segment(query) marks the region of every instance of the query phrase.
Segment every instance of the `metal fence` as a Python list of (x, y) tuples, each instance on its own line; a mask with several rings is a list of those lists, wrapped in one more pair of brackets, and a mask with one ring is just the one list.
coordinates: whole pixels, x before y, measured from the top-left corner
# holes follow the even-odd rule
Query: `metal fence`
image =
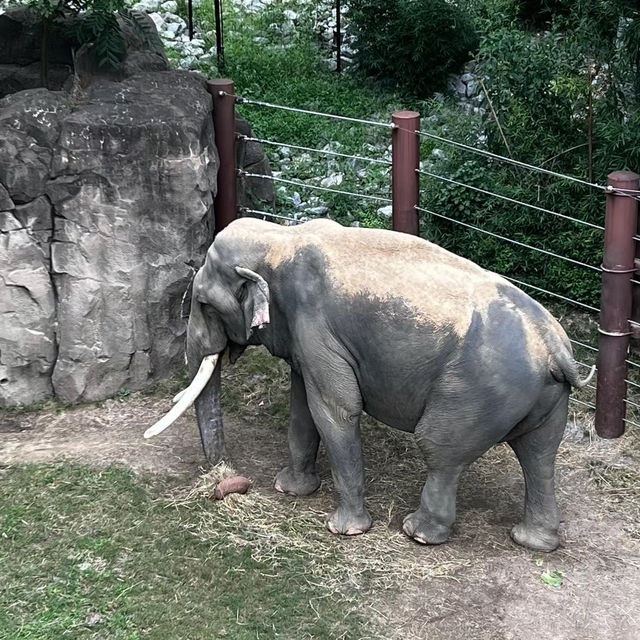
[[(352, 124), (387, 129), (391, 140), (391, 160), (310, 147), (256, 137), (243, 139), (267, 145), (285, 146), (296, 151), (389, 166), (391, 175), (391, 197), (361, 193), (275, 176), (243, 172), (245, 177), (355, 198), (359, 201), (372, 201), (392, 206), (392, 228), (397, 231), (418, 235), (420, 218), (426, 216), (446, 221), (528, 252), (537, 252), (550, 260), (561, 261), (577, 269), (585, 269), (602, 275), (601, 308), (581, 300), (549, 290), (503, 273), (501, 275), (532, 294), (559, 300), (583, 313), (597, 315), (598, 345), (568, 335), (579, 356), (576, 362), (587, 371), (597, 363), (597, 385), (587, 384), (591, 398), (570, 397), (571, 402), (587, 411), (595, 411), (596, 432), (602, 437), (613, 438), (623, 435), (626, 425), (640, 426), (638, 422), (630, 419), (626, 414), (640, 410), (640, 363), (633, 360), (629, 353), (631, 337), (640, 337), (640, 268), (640, 236), (637, 225), (640, 194), (640, 176), (630, 172), (613, 172), (606, 186), (529, 164), (420, 129), (420, 114), (412, 111), (395, 112), (390, 122), (362, 119), (269, 103), (235, 95), (233, 82), (225, 79), (207, 81), (214, 105), (213, 113), (216, 142), (220, 159), (217, 196), (215, 202), (216, 232), (241, 215), (260, 216), (293, 224), (302, 223), (298, 218), (273, 211), (237, 208), (235, 146), (238, 135), (235, 131), (235, 109), (238, 104), (307, 115), (311, 118), (327, 118)], [(420, 206), (420, 176), (473, 191), (550, 218), (558, 218), (602, 234), (603, 260), (579, 260), (490, 230), (458, 219), (452, 215)], [(474, 154), (574, 184), (601, 194), (604, 226), (419, 168), (421, 139), (431, 139), (470, 154)], [(591, 399), (595, 390), (595, 404)]]

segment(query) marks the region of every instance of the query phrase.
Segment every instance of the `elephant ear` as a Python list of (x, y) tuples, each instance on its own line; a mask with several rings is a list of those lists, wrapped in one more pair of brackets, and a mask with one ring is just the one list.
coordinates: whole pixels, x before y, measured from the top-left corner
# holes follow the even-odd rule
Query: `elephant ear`
[(270, 297), (268, 284), (260, 275), (253, 271), (243, 267), (237, 266), (235, 269), (236, 273), (248, 282), (246, 299), (243, 302), (243, 308), (246, 326), (246, 338), (249, 339), (254, 328), (262, 328), (263, 325), (270, 322), (269, 305), (269, 299)]

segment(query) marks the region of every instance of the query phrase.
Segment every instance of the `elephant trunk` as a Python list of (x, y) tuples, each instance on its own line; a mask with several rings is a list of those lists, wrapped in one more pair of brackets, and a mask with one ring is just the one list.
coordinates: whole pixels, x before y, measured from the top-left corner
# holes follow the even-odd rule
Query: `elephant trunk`
[(227, 346), (227, 338), (222, 324), (213, 320), (206, 322), (202, 305), (193, 297), (187, 335), (187, 360), (192, 380), (188, 388), (178, 394), (174, 399), (174, 406), (171, 411), (144, 433), (145, 438), (153, 437), (168, 427), (194, 403), (203, 447), (207, 459), (214, 465), (225, 456), (221, 406), (221, 357)]
[(201, 440), (205, 455), (209, 462), (215, 466), (226, 454), (224, 440), (223, 424), (221, 406), (221, 358), (219, 358), (212, 375), (205, 387), (196, 400), (195, 405)]
[(227, 346), (227, 338), (223, 327), (220, 321), (212, 317), (206, 318), (203, 308), (194, 295), (192, 302), (187, 334), (187, 361), (191, 377), (195, 379), (200, 363), (212, 354), (217, 354), (219, 358), (208, 382), (195, 401), (196, 414), (202, 443), (205, 455), (211, 464), (217, 464), (225, 455), (221, 402), (221, 364), (222, 356)]

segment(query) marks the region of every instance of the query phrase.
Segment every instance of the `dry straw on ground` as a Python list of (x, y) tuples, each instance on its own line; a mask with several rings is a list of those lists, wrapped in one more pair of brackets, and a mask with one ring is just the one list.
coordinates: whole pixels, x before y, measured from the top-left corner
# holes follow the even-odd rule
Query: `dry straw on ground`
[(250, 547), (253, 559), (276, 569), (291, 553), (305, 556), (309, 580), (319, 583), (331, 593), (338, 593), (344, 597), (367, 588), (388, 589), (400, 586), (409, 579), (426, 579), (438, 577), (450, 577), (470, 562), (464, 558), (456, 558), (455, 553), (438, 554), (437, 560), (423, 557), (417, 560), (413, 553), (406, 553), (411, 544), (401, 531), (391, 531), (384, 521), (375, 527), (366, 536), (355, 539), (339, 538), (329, 535), (324, 527), (325, 514), (306, 505), (303, 500), (292, 500), (251, 490), (245, 495), (229, 495), (225, 500), (212, 503), (204, 502), (203, 498), (213, 498), (213, 492), (219, 480), (236, 475), (236, 471), (223, 463), (198, 479), (194, 487), (172, 496), (171, 505), (199, 510), (199, 524), (190, 532), (205, 541), (220, 540), (221, 521), (227, 534), (222, 544), (230, 544), (240, 548)]

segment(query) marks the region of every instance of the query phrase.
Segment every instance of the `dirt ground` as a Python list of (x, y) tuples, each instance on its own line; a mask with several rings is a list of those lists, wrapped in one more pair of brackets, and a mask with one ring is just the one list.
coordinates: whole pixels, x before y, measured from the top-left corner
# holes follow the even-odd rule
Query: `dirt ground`
[[(361, 609), (380, 638), (475, 639), (636, 639), (640, 637), (640, 434), (632, 432), (616, 442), (593, 439), (587, 417), (572, 415), (559, 457), (557, 478), (559, 502), (563, 515), (561, 548), (550, 555), (531, 552), (512, 544), (507, 531), (522, 515), (523, 484), (517, 463), (507, 446), (498, 446), (465, 472), (459, 489), (458, 519), (451, 542), (438, 547), (421, 547), (399, 534), (402, 517), (416, 506), (426, 469), (411, 437), (366, 421), (364, 428), (368, 504), (376, 523), (370, 533), (356, 539), (343, 539), (339, 544), (347, 553), (373, 541), (383, 550), (386, 542), (403, 556), (403, 567), (432, 567), (433, 572), (408, 571), (389, 587), (363, 593)], [(204, 463), (193, 413), (184, 417), (165, 434), (150, 441), (142, 440), (143, 431), (168, 409), (170, 399), (136, 394), (123, 401), (113, 400), (94, 406), (20, 414), (0, 414), (0, 465), (71, 460), (91, 465), (122, 464), (140, 472), (183, 476), (186, 483), (194, 482)], [(274, 498), (271, 481), (286, 459), (286, 430), (266, 429), (234, 419), (226, 419), (227, 444), (236, 469), (253, 479), (254, 490)], [(328, 510), (333, 502), (330, 473), (321, 453), (321, 491), (301, 504), (317, 513)], [(543, 572), (561, 572), (562, 586), (550, 586), (542, 580)], [(389, 557), (389, 572), (396, 566)]]

